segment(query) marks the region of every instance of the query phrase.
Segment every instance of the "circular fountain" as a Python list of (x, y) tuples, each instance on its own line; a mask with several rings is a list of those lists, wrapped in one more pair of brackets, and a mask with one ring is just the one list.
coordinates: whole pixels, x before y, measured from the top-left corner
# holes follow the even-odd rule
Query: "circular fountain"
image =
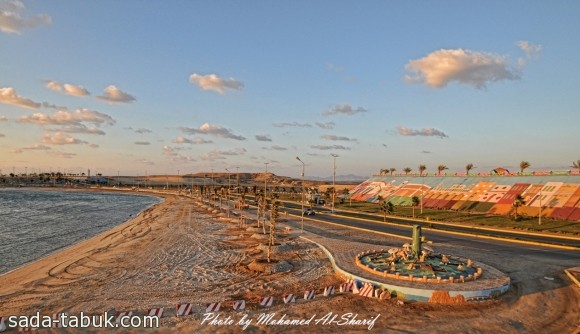
[[(357, 254), (355, 258), (356, 265), (360, 268), (375, 275), (378, 280), (369, 280), (375, 284), (390, 291), (397, 291), (397, 295), (406, 295), (405, 299), (424, 300), (432, 301), (444, 295), (446, 302), (452, 301), (454, 296), (460, 296), (455, 300), (475, 300), (486, 299), (504, 293), (509, 287), (509, 278), (494, 268), (481, 263), (477, 264), (470, 259), (447, 255), (435, 252), (431, 247), (423, 245), (425, 241), (419, 225), (413, 225), (412, 243), (405, 243), (402, 247), (367, 251)], [(483, 278), (485, 268), (487, 279)]]

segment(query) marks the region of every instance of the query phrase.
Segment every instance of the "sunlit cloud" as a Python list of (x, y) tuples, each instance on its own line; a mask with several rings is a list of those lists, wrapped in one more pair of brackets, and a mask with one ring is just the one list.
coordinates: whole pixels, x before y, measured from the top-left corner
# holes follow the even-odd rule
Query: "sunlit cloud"
[(350, 150), (351, 148), (340, 145), (311, 145), (310, 147), (314, 149), (323, 150)]
[(34, 144), (34, 145), (22, 148), (22, 150), (49, 150), (52, 149), (48, 146), (40, 144)]
[(135, 141), (134, 144), (137, 145), (144, 145), (142, 146), (150, 145), (150, 142), (146, 141)]
[(76, 156), (77, 155), (76, 153), (72, 153), (57, 151), (48, 151), (47, 154), (54, 156), (58, 158), (70, 159)]
[(437, 88), (441, 88), (452, 82), (458, 82), (462, 84), (480, 89), (486, 88), (489, 83), (505, 80), (518, 80), (521, 76), (520, 69), (509, 62), (509, 57), (504, 55), (460, 49), (442, 49), (433, 52), (422, 58), (410, 61), (405, 65), (405, 69), (412, 74), (405, 76), (405, 81), (409, 83), (423, 83), (430, 87)]
[(322, 139), (334, 141), (348, 141), (357, 142), (357, 139), (353, 138), (348, 138), (350, 137), (331, 135), (328, 134), (326, 135), (321, 136)]
[(239, 81), (233, 78), (224, 79), (215, 74), (203, 75), (192, 73), (189, 78), (190, 82), (199, 86), (203, 90), (213, 90), (221, 94), (224, 94), (226, 89), (237, 90), (241, 90), (244, 86), (243, 82)]
[(187, 137), (178, 136), (171, 142), (178, 144), (206, 144), (213, 143), (213, 141), (204, 139), (199, 137), (197, 137), (193, 139), (185, 138)]
[(98, 99), (113, 103), (131, 103), (137, 100), (130, 94), (124, 92), (112, 84), (104, 89), (102, 96), (97, 96), (97, 100)]
[(88, 127), (83, 124), (76, 124), (74, 125), (69, 125), (60, 127), (57, 131), (68, 133), (78, 133), (82, 134), (101, 135), (105, 135), (106, 133), (102, 130), (98, 128), (94, 127)]
[(40, 125), (67, 125), (76, 126), (80, 128), (84, 126), (82, 122), (90, 123), (99, 126), (104, 124), (109, 125), (115, 124), (115, 120), (110, 116), (106, 114), (84, 108), (81, 108), (74, 111), (60, 110), (51, 115), (42, 113), (37, 113), (20, 117), (17, 122), (22, 123), (26, 123)]
[(87, 144), (87, 142), (73, 137), (64, 133), (60, 132), (55, 132), (57, 133), (46, 133), (43, 138), (42, 142), (45, 144), (54, 145), (60, 145), (81, 144)]
[(224, 127), (207, 123), (205, 123), (198, 128), (199, 129), (184, 127), (178, 127), (178, 129), (187, 134), (206, 134), (215, 136), (220, 138), (224, 138), (238, 140), (245, 140), (246, 138), (240, 135), (237, 135), (232, 132), (232, 130), (224, 128)]
[(170, 161), (182, 163), (193, 162), (197, 160), (190, 156), (185, 156), (181, 154), (178, 152), (179, 150), (175, 148), (165, 145), (163, 148), (163, 153)]
[(532, 57), (540, 53), (543, 48), (542, 45), (536, 45), (531, 43), (527, 41), (522, 40), (517, 42), (516, 41), (516, 45), (530, 57)]
[(207, 153), (201, 156), (201, 160), (208, 161), (223, 160), (227, 158), (227, 156), (236, 156), (245, 154), (248, 151), (244, 148), (235, 148), (237, 149), (227, 150), (215, 150)]
[(255, 137), (257, 141), (270, 142), (273, 140), (271, 138), (270, 135), (256, 135)]
[(445, 133), (437, 129), (433, 128), (424, 128), (420, 130), (407, 128), (405, 127), (397, 127), (397, 132), (402, 136), (427, 136), (425, 137), (433, 136), (437, 137), (444, 138), (448, 137)]
[(349, 116), (354, 115), (360, 113), (364, 113), (368, 111), (362, 107), (354, 108), (349, 104), (347, 102), (346, 104), (333, 106), (329, 109), (323, 112), (322, 115), (328, 116), (333, 115), (345, 115)]
[(308, 123), (303, 123), (293, 122), (291, 123), (287, 122), (284, 122), (280, 123), (272, 123), (273, 126), (282, 128), (283, 127), (294, 127), (311, 128), (312, 126), (312, 125)]
[(62, 92), (67, 95), (74, 96), (80, 96), (78, 97), (90, 95), (89, 91), (83, 87), (78, 85), (67, 84), (61, 85), (58, 81), (48, 80), (45, 83), (45, 87), (58, 92)]
[(51, 24), (52, 20), (50, 16), (46, 14), (42, 14), (26, 17), (22, 17), (21, 14), (25, 9), (24, 4), (19, 0), (2, 0), (0, 3), (0, 32), (9, 33), (20, 34), (23, 30), (33, 28), (39, 26)]
[(325, 129), (334, 129), (335, 125), (336, 125), (335, 122), (325, 122), (327, 123), (316, 122), (315, 125), (320, 128)]
[(15, 90), (11, 87), (0, 88), (0, 103), (12, 105), (24, 108), (32, 109), (36, 109), (40, 108), (41, 104), (33, 101), (29, 99), (24, 98), (18, 95)]

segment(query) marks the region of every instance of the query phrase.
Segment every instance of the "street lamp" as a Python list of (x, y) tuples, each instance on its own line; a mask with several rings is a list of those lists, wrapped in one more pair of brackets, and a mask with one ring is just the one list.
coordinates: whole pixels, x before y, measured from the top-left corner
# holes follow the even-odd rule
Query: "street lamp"
[(267, 167), (269, 163), (270, 162), (266, 162), (264, 163), (265, 165), (265, 178), (264, 183), (265, 181), (264, 192), (264, 197), (266, 197), (267, 191)]
[(301, 225), (302, 233), (304, 230), (304, 178), (305, 174), (304, 170), (305, 168), (305, 164), (297, 155), (296, 159), (302, 163), (302, 175), (301, 173), (302, 179), (302, 186), (301, 213)]
[(333, 181), (332, 196), (332, 200), (331, 213), (334, 213), (335, 191), (336, 191), (335, 186), (336, 167), (336, 158), (339, 156), (336, 154), (331, 154), (331, 155), (333, 158)]
[(230, 200), (229, 191), (230, 193), (230, 177), (231, 173), (230, 172), (227, 168), (225, 169), (228, 173), (228, 188), (226, 193), (227, 195), (226, 203), (228, 210), (228, 217), (230, 216), (229, 205), (228, 201)]

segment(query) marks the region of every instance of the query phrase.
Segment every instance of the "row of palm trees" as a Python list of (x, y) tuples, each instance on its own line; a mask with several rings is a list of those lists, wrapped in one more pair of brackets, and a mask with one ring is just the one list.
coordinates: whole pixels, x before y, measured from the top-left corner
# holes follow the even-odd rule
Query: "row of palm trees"
[[(392, 176), (396, 169), (397, 168), (387, 168), (381, 169), (379, 175), (384, 176), (388, 175)], [(525, 169), (531, 167), (531, 164), (527, 161), (521, 161), (519, 165), (521, 173), (524, 173)], [(449, 168), (445, 165), (442, 164), (437, 166), (437, 175), (442, 175), (443, 171)], [(477, 167), (472, 163), (468, 163), (465, 167), (466, 175), (469, 175), (469, 172)], [(423, 174), (427, 168), (426, 165), (422, 164), (417, 167), (421, 177)], [(573, 161), (571, 168), (575, 168), (580, 170), (580, 160)], [(403, 170), (407, 176), (413, 169), (409, 167), (405, 167)]]

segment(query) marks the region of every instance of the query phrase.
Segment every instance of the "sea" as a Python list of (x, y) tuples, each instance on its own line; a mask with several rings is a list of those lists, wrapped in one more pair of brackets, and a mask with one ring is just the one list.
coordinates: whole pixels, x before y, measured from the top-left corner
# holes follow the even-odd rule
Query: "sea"
[(162, 202), (162, 198), (149, 196), (115, 193), (48, 190), (14, 189), (0, 189), (0, 275), (71, 245), (96, 235), (130, 219), (152, 205)]

